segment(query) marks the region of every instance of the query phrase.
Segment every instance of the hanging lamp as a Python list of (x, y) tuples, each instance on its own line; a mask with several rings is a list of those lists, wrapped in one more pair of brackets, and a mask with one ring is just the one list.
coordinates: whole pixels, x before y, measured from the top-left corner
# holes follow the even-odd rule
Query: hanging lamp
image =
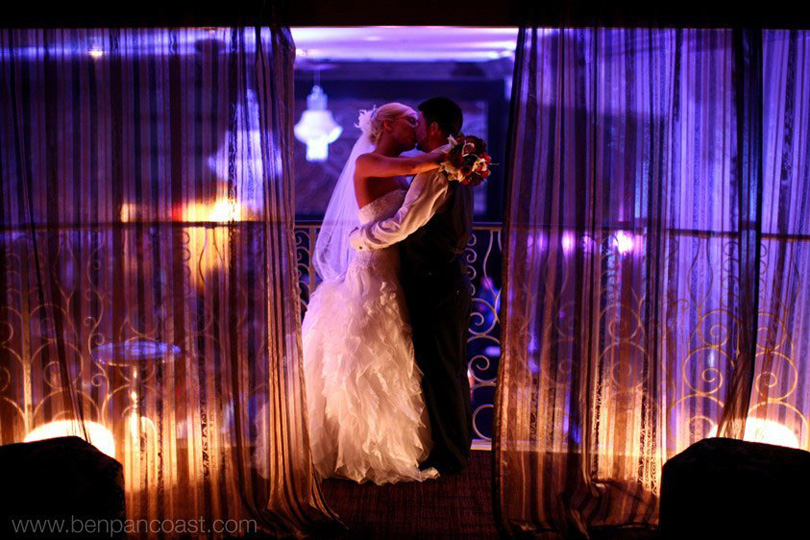
[(342, 127), (335, 122), (331, 112), (327, 107), (327, 96), (319, 85), (316, 71), (316, 81), (307, 99), (307, 108), (303, 113), (301, 118), (294, 128), (294, 133), (296, 138), (307, 145), (306, 159), (310, 161), (321, 162), (326, 160), (328, 156), (328, 145), (335, 141), (342, 134)]

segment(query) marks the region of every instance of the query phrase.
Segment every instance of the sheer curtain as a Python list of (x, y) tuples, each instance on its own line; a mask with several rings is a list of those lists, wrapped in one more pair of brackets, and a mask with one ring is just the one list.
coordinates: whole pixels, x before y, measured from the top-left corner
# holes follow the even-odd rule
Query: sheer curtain
[(763, 49), (762, 207), (761, 258), (757, 274), (760, 290), (756, 342), (756, 360), (748, 387), (750, 394), (746, 434), (754, 436), (757, 430), (778, 429), (782, 441), (810, 451), (810, 31), (764, 31), (762, 35)]
[(500, 366), (495, 428), (495, 504), (498, 524), (506, 534), (577, 537), (603, 526), (654, 526), (657, 522), (659, 483), (662, 463), (694, 442), (716, 433), (810, 449), (809, 329), (810, 173), (807, 130), (810, 125), (810, 33), (652, 29), (526, 29), (520, 31), (515, 70), (505, 255), (504, 352)]
[(246, 534), (255, 531), (293, 532), (333, 520), (313, 477), (308, 446), (300, 358), (300, 321), (293, 226), (293, 184), (291, 164), (293, 42), (287, 29), (286, 28), (5, 30), (0, 32), (0, 227), (0, 445), (68, 433), (86, 437), (124, 464), (128, 518), (251, 520), (218, 528), (226, 534)]

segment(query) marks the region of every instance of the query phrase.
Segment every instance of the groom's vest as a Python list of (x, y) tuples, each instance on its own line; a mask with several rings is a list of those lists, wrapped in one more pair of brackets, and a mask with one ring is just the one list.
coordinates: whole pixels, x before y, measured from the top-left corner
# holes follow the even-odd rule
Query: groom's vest
[(418, 277), (454, 263), (464, 251), (470, 237), (473, 218), (473, 187), (454, 182), (450, 182), (448, 199), (444, 206), (423, 226), (400, 243), (400, 255), (403, 277)]

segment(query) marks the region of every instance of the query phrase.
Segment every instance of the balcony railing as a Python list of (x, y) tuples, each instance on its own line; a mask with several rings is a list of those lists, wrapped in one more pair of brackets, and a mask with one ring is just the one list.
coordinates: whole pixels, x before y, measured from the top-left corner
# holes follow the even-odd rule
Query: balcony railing
[[(501, 224), (476, 224), (464, 255), (471, 281), (473, 301), (471, 321), (468, 337), (468, 375), (470, 382), (473, 413), (474, 447), (489, 447), (491, 440), (496, 378), (501, 351), (500, 321), (498, 315), (501, 294)], [(295, 230), (300, 281), (302, 314), (306, 311), (308, 299), (319, 283), (312, 261), (312, 253), (321, 223), (312, 221), (297, 221)]]

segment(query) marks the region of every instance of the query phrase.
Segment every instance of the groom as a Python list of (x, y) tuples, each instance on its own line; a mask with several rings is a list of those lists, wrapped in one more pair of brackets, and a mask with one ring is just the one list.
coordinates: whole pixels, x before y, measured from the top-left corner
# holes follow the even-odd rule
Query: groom
[[(401, 265), (401, 279), (411, 321), (416, 362), (424, 374), (422, 386), (431, 426), (433, 449), (426, 461), (419, 466), (423, 469), (434, 467), (443, 475), (461, 472), (468, 464), (471, 442), (471, 415), (470, 390), (467, 374), (467, 340), (471, 306), (470, 283), (462, 256), (471, 233), (473, 210), (471, 186), (449, 181), (444, 173), (437, 170), (417, 175), (411, 183), (404, 202), (396, 215), (380, 222), (364, 225), (352, 233), (350, 240), (355, 250), (376, 250), (399, 242)], [(419, 122), (416, 129), (417, 146), (421, 151), (449, 150), (448, 136), (459, 134), (463, 120), (461, 108), (449, 98), (436, 97), (419, 104)]]

